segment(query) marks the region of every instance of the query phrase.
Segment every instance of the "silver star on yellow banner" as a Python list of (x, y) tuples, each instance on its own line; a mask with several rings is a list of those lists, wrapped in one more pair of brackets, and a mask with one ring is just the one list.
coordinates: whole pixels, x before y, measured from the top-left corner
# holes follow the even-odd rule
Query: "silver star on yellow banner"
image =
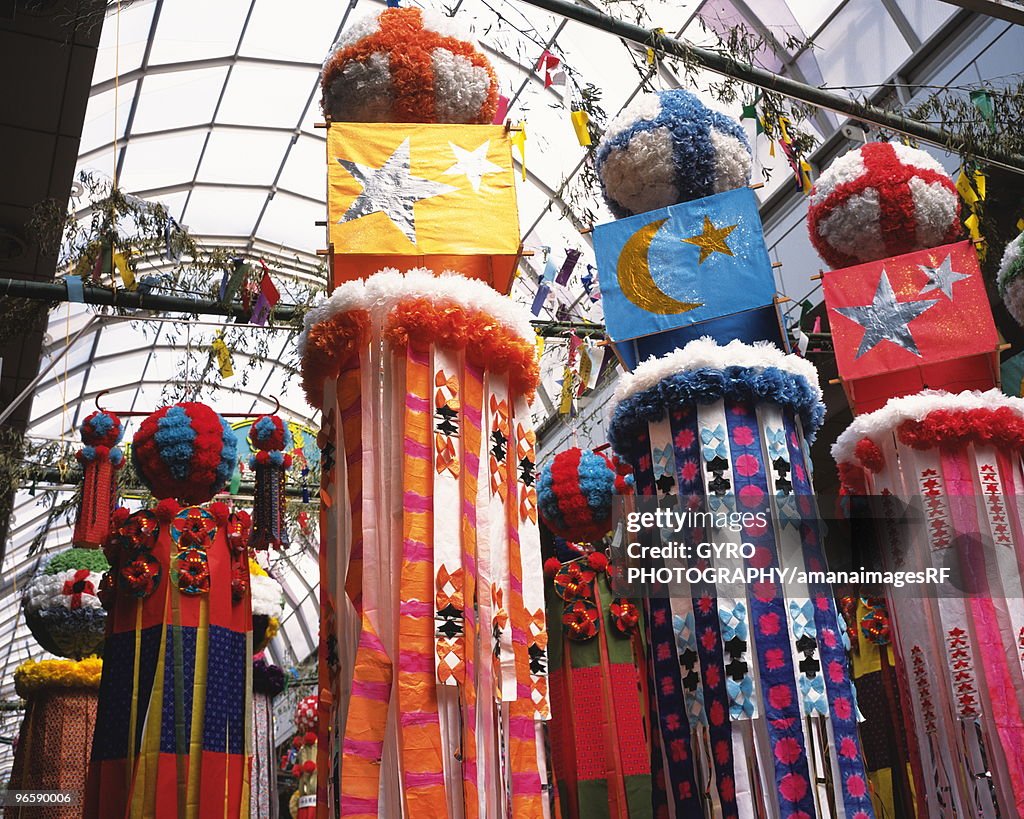
[(406, 138), (380, 168), (368, 166), (340, 158), (336, 159), (363, 188), (338, 222), (343, 223), (379, 212), (384, 214), (398, 227), (411, 243), (415, 244), (415, 224), (414, 205), (421, 200), (455, 191), (456, 187), (412, 175), (410, 165), (410, 140)]

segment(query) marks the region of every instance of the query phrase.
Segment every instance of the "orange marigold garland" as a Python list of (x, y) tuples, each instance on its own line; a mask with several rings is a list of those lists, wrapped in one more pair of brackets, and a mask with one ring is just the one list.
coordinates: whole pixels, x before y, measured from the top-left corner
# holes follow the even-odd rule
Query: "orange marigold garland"
[(510, 390), (526, 394), (531, 401), (539, 381), (539, 371), (535, 346), (482, 310), (467, 309), (457, 304), (437, 301), (426, 298), (411, 298), (397, 303), (389, 314), (384, 336), (396, 347), (404, 347), (408, 342), (425, 348), (431, 344), (460, 350), (465, 349), (471, 363), (485, 367), (492, 373), (508, 373)]
[(352, 310), (335, 314), (311, 326), (308, 331), (301, 369), (303, 387), (308, 401), (312, 406), (320, 407), (324, 381), (337, 376), (341, 369), (355, 357), (361, 347), (368, 343), (370, 327), (368, 311), (363, 310)]

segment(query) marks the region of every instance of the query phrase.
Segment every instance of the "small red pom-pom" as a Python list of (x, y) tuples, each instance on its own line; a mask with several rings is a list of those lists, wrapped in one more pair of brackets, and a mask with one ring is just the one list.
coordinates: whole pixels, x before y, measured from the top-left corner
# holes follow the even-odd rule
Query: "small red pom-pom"
[(293, 738), (292, 743), (295, 748), (299, 748), (302, 746), (303, 742), (302, 738), (297, 735)]
[(597, 571), (602, 571), (606, 569), (609, 562), (607, 557), (604, 553), (594, 551), (588, 557), (588, 562), (591, 568)]
[(208, 510), (213, 516), (215, 518), (219, 525), (223, 526), (227, 524), (230, 513), (230, 509), (226, 503), (222, 501), (218, 501), (209, 505)]
[(154, 509), (154, 513), (161, 522), (167, 524), (181, 511), (181, 506), (176, 500), (169, 498), (160, 501)]
[(306, 745), (311, 745), (315, 744), (318, 740), (317, 733), (310, 731), (305, 734), (304, 741)]
[(292, 463), (292, 456), (289, 454), (285, 454), (283, 457), (283, 467), (286, 469), (291, 467)]
[(299, 778), (302, 774), (302, 766), (298, 764), (295, 764), (292, 769), (292, 773), (294, 777)]
[(124, 523), (130, 515), (130, 510), (125, 507), (118, 507), (113, 514), (113, 520), (115, 525), (118, 526)]
[(99, 460), (105, 460), (109, 457), (110, 449), (109, 447), (101, 445), (97, 445), (95, 448), (95, 452)]
[(546, 560), (543, 567), (545, 574), (549, 576), (552, 576), (560, 570), (561, 566), (561, 562), (555, 557), (551, 557)]
[(863, 437), (855, 446), (855, 455), (862, 465), (872, 472), (876, 473), (882, 470), (885, 464), (883, 453), (876, 443), (867, 437)]
[(302, 771), (307, 774), (313, 774), (316, 770), (316, 762), (312, 760), (306, 760), (302, 765)]

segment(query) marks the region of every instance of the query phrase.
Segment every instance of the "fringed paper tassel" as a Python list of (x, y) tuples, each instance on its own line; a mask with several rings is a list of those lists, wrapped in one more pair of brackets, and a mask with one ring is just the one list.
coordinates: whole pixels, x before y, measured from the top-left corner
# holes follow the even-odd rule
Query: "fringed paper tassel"
[(80, 431), (84, 447), (76, 453), (76, 457), (83, 466), (83, 481), (82, 498), (75, 525), (73, 541), (76, 546), (97, 548), (103, 544), (110, 530), (111, 518), (116, 503), (116, 472), (124, 465), (124, 454), (116, 445), (121, 441), (124, 431), (123, 424), (115, 414), (104, 411), (97, 411), (88, 416), (81, 425)]
[(250, 466), (255, 472), (255, 487), (252, 532), (249, 545), (251, 549), (286, 548), (290, 543), (287, 530), (285, 511), (285, 472), (291, 465), (292, 458), (288, 451), (291, 447), (291, 435), (286, 424), (277, 415), (264, 415), (256, 419), (250, 430), (249, 439), (255, 453), (250, 460)]

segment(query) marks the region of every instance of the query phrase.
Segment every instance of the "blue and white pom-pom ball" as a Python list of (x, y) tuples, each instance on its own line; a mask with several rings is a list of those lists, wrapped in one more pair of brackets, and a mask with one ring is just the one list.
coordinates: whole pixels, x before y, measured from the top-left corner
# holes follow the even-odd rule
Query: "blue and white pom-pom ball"
[(751, 152), (743, 127), (730, 117), (710, 109), (691, 93), (681, 88), (641, 97), (611, 121), (596, 152), (595, 165), (607, 204), (618, 219), (745, 186), (750, 182)]

